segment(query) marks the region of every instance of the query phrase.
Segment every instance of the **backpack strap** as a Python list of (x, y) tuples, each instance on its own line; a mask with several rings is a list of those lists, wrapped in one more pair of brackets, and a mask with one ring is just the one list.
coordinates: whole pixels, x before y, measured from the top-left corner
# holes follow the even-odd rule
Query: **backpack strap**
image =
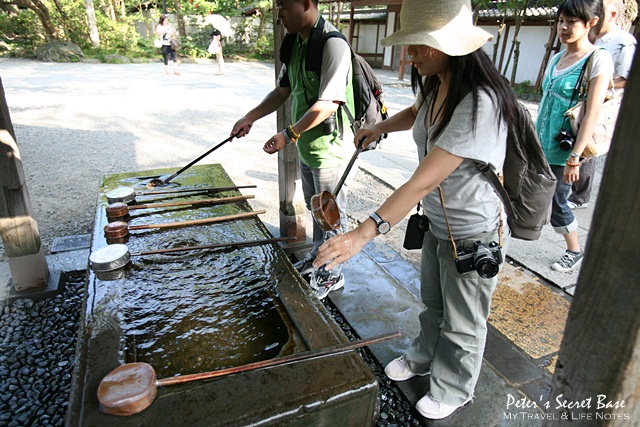
[(476, 163), (477, 168), (482, 172), (487, 179), (492, 185), (496, 191), (502, 202), (507, 212), (508, 217), (512, 218), (516, 218), (514, 209), (510, 199), (506, 191), (499, 178), (489, 165), (490, 164), (484, 164)]

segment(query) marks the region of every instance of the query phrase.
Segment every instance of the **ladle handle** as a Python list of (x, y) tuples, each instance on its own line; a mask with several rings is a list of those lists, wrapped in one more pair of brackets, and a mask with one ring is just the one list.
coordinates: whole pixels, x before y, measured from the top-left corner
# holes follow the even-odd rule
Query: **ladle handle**
[(129, 226), (128, 229), (131, 230), (150, 229), (157, 228), (167, 228), (202, 224), (206, 224), (226, 221), (231, 220), (244, 218), (266, 213), (265, 209), (264, 210), (255, 211), (238, 214), (229, 215), (203, 219), (180, 222), (169, 223), (153, 224)]
[(380, 335), (368, 339), (351, 342), (329, 347), (323, 349), (310, 351), (253, 363), (231, 368), (222, 369), (215, 371), (164, 378), (156, 381), (156, 386), (167, 386), (196, 380), (200, 380), (224, 376), (236, 373), (292, 363), (299, 361), (329, 356), (346, 352), (355, 349), (402, 336), (399, 332)]
[(207, 199), (176, 202), (159, 203), (128, 206), (128, 210), (147, 209), (153, 208), (168, 207), (190, 205), (215, 204), (232, 203), (249, 199), (256, 197), (253, 195), (247, 195), (245, 196), (235, 196), (223, 198), (215, 198)]
[(151, 191), (136, 193), (137, 196), (156, 195), (170, 194), (174, 193), (193, 192), (209, 192), (214, 191), (218, 192), (249, 188), (256, 188), (256, 185), (247, 185), (243, 186), (238, 186), (216, 187), (203, 188), (183, 189), (177, 190), (155, 191)]
[(333, 191), (333, 196), (337, 196), (347, 178), (348, 175), (358, 156), (362, 151), (362, 141), (361, 141), (352, 157), (345, 170), (340, 180)]
[(180, 174), (211, 153), (226, 143), (230, 141), (238, 135), (236, 134), (231, 135), (231, 136), (215, 146), (191, 162), (163, 181), (164, 184), (168, 183), (174, 178)]
[(295, 240), (297, 237), (282, 237), (280, 238), (266, 239), (258, 240), (235, 242), (206, 245), (190, 246), (146, 251), (134, 253), (130, 253), (130, 256), (138, 256), (158, 254), (173, 252), (220, 248), (227, 247), (234, 247), (258, 245), (281, 242), (282, 241)]

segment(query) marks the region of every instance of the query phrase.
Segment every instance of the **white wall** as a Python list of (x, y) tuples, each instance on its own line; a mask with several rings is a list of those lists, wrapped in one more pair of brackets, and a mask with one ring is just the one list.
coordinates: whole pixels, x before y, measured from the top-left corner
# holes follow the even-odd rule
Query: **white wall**
[[(520, 53), (515, 82), (519, 83), (523, 81), (528, 80), (535, 84), (545, 52), (545, 45), (549, 39), (550, 29), (546, 26), (525, 26), (520, 29), (518, 38), (520, 42)], [(493, 52), (493, 46), (498, 28), (495, 26), (482, 26), (483, 29), (494, 35), (494, 39), (486, 44), (483, 48), (488, 55), (492, 58)], [(515, 32), (515, 28), (511, 27), (503, 61), (503, 68), (506, 63), (509, 52), (512, 46), (513, 37)], [(504, 75), (510, 80), (513, 67), (513, 57)], [(499, 63), (500, 53), (503, 43), (501, 39), (496, 61)]]

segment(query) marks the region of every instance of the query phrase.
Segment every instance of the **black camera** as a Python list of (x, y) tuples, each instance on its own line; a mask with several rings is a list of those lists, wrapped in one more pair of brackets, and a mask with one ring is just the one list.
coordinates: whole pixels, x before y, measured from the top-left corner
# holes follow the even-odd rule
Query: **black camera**
[(403, 246), (404, 248), (409, 250), (414, 249), (421, 249), (423, 244), (424, 234), (429, 228), (429, 222), (427, 216), (416, 213), (411, 215), (408, 221)]
[(500, 246), (495, 241), (484, 245), (481, 241), (476, 241), (472, 249), (458, 249), (457, 254), (458, 258), (455, 261), (458, 272), (461, 274), (475, 270), (483, 278), (492, 278), (498, 273), (500, 264), (503, 262), (503, 259)]
[(336, 113), (334, 112), (322, 122), (322, 130), (324, 135), (328, 135), (333, 133), (335, 131), (336, 127)]
[(575, 143), (576, 137), (570, 132), (565, 130), (561, 130), (554, 138), (559, 143), (561, 149), (565, 151), (570, 151)]

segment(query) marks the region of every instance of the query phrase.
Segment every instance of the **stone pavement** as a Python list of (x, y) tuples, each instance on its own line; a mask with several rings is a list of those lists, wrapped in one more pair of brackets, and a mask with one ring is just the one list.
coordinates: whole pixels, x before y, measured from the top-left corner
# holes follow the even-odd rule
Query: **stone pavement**
[[(541, 239), (535, 242), (512, 241), (506, 264), (493, 300), (489, 336), (475, 402), (447, 419), (436, 422), (425, 421), (425, 425), (460, 426), (526, 426), (541, 425), (542, 412), (534, 408), (515, 410), (507, 405), (511, 398), (518, 399), (524, 396), (536, 401), (548, 395), (552, 369), (558, 349), (578, 272), (567, 274), (553, 273), (547, 265), (564, 251), (562, 242), (548, 226)], [(348, 283), (343, 290), (331, 294), (330, 298), (361, 337), (396, 330), (403, 332), (403, 339), (374, 345), (371, 349), (383, 365), (400, 354), (416, 333), (418, 314), (422, 306), (419, 298), (418, 253), (400, 248), (405, 223), (401, 223), (392, 233), (371, 243), (344, 267)], [(124, 155), (112, 162), (120, 167), (146, 169), (159, 166), (180, 166), (204, 150), (205, 145), (222, 138), (241, 111), (256, 103), (273, 82), (273, 66), (248, 63), (228, 63), (226, 75), (215, 83), (216, 102), (222, 105), (235, 101), (241, 104), (231, 108), (219, 109), (217, 120), (201, 124), (212, 107), (199, 102), (210, 95), (209, 65), (185, 64), (181, 67), (183, 78), (167, 80), (163, 83), (165, 92), (185, 95), (182, 102), (174, 103), (171, 118), (176, 127), (185, 119), (179, 111), (191, 110), (195, 121), (187, 123), (190, 146), (186, 152), (177, 149), (178, 137), (171, 141), (171, 150), (164, 149), (141, 151), (139, 158)], [(116, 93), (126, 115), (132, 117), (128, 131), (137, 138), (135, 146), (144, 149), (148, 132), (138, 115), (157, 122), (157, 118), (127, 98), (126, 81), (135, 86), (132, 94), (152, 93), (156, 85), (149, 76), (160, 70), (159, 65), (126, 65), (42, 64), (44, 82), (59, 68), (64, 67), (64, 79), (96, 85), (106, 82), (109, 90)], [(353, 188), (373, 186), (371, 179), (388, 192), (396, 188), (409, 178), (416, 166), (415, 147), (409, 131), (390, 135), (379, 150), (362, 154), (359, 160), (360, 178)], [(251, 159), (244, 151), (244, 141), (216, 159), (224, 165), (231, 165), (230, 174), (237, 183), (245, 183), (248, 176), (271, 198), (257, 194), (254, 208), (277, 212), (277, 200), (270, 191), (276, 189), (273, 163), (265, 162), (263, 158)], [(393, 113), (411, 104), (413, 99), (407, 81), (399, 80), (394, 73), (377, 69), (378, 76), (387, 89), (389, 110)], [(400, 386), (414, 403), (428, 388), (428, 380), (416, 379)], [(265, 140), (273, 133), (274, 121), (271, 117), (254, 126), (253, 140)], [(48, 256), (50, 264), (60, 257), (73, 257), (78, 265), (87, 265), (87, 249)], [(576, 212), (580, 221), (582, 242), (586, 239), (594, 202), (589, 208)], [(56, 84), (36, 86), (42, 100), (50, 88), (63, 100), (66, 81), (56, 80)], [(21, 104), (14, 119), (22, 143), (30, 136), (19, 131), (29, 129), (26, 118), (19, 113), (29, 108)], [(0, 290), (7, 290), (9, 273), (5, 262), (0, 265)], [(366, 219), (369, 211), (350, 211), (351, 219), (356, 222)], [(267, 215), (266, 224), (276, 235), (278, 220)], [(118, 123), (118, 110), (113, 111), (108, 123)], [(96, 139), (94, 151), (107, 144)], [(108, 132), (93, 133), (91, 138), (101, 138)], [(25, 62), (26, 66), (39, 68), (41, 64)], [(239, 82), (234, 76), (252, 76)], [(154, 158), (155, 151), (163, 156), (159, 161)], [(526, 104), (535, 112), (535, 104)], [(117, 134), (119, 140), (129, 135)], [(117, 147), (115, 139), (109, 147)], [(51, 135), (50, 145), (56, 144)], [(87, 111), (86, 116), (98, 113)], [(0, 304), (5, 300), (0, 293)], [(0, 63), (0, 69), (9, 63)], [(3, 73), (3, 83), (8, 87)]]

